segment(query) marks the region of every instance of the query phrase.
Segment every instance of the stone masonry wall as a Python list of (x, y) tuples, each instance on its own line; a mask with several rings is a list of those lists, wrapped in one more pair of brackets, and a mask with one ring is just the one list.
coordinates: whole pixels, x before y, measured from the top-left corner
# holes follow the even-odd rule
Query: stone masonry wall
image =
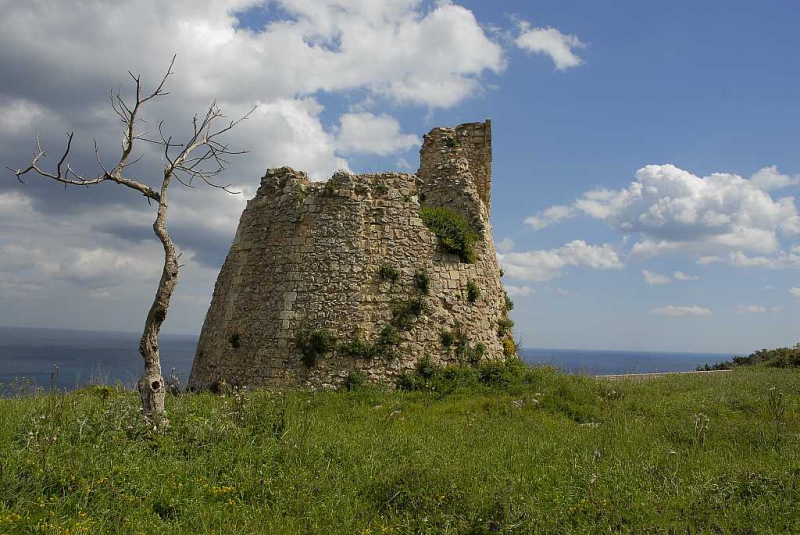
[[(190, 388), (209, 388), (217, 382), (257, 386), (339, 386), (353, 370), (361, 370), (370, 381), (389, 383), (428, 354), (437, 363), (456, 363), (459, 359), (456, 349), (443, 347), (441, 333), (459, 325), (468, 336), (470, 349), (481, 343), (487, 348), (483, 359), (505, 359), (497, 324), (506, 316), (505, 299), (488, 216), (491, 181), (491, 126), (489, 122), (436, 129), (426, 135), (421, 152), (421, 165), (418, 174), (389, 173), (357, 175), (338, 172), (326, 183), (311, 182), (304, 173), (288, 168), (272, 169), (262, 178), (259, 190), (242, 215), (234, 242), (220, 273), (201, 334), (190, 379)], [(393, 358), (350, 356), (339, 350), (322, 355), (311, 368), (303, 363), (295, 341), (300, 330), (328, 329), (343, 343), (355, 338), (373, 343), (382, 329), (393, 321), (393, 307), (418, 297), (423, 298), (427, 308), (408, 329), (400, 329), (400, 343)], [(442, 248), (437, 237), (421, 221), (420, 206), (445, 206), (464, 215), (483, 236), (475, 244), (476, 262), (470, 265)], [(430, 295), (422, 296), (414, 283), (414, 274), (423, 271), (430, 276)], [(395, 283), (378, 275), (382, 266), (391, 266), (401, 274)], [(467, 299), (468, 281), (475, 281), (482, 295), (474, 304)]]

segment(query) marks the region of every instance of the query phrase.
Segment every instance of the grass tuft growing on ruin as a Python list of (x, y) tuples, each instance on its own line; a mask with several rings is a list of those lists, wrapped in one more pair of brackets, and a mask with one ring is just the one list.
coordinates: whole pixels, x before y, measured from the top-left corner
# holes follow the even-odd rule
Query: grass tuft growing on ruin
[(481, 291), (478, 285), (474, 280), (470, 279), (467, 284), (467, 300), (471, 303), (476, 303), (478, 299), (479, 299), (481, 295)]
[(401, 274), (399, 270), (390, 264), (382, 264), (378, 270), (378, 274), (381, 279), (389, 281), (393, 283), (398, 281)]
[(359, 332), (355, 331), (349, 341), (343, 342), (338, 345), (337, 350), (340, 354), (358, 358), (367, 359), (381, 357), (387, 360), (394, 359), (397, 355), (396, 350), (400, 343), (400, 334), (397, 328), (390, 324), (383, 327), (378, 333), (374, 342), (362, 340)]
[(295, 345), (301, 352), (303, 364), (308, 367), (313, 367), (319, 357), (336, 349), (337, 338), (336, 334), (329, 330), (325, 329), (318, 329), (309, 331), (304, 329), (300, 329), (295, 336)]
[(510, 337), (515, 323), (513, 320), (506, 316), (504, 316), (498, 320), (497, 329), (497, 333), (500, 338)]
[(423, 270), (417, 270), (414, 274), (413, 281), (414, 279), (414, 285), (417, 291), (424, 295), (429, 295), (430, 291), (430, 285), (431, 283), (429, 274)]
[(425, 299), (421, 297), (415, 297), (403, 300), (398, 299), (391, 302), (392, 324), (398, 330), (406, 331), (411, 329), (419, 316), (420, 316), (428, 310), (428, 305)]
[(438, 238), (442, 246), (449, 252), (458, 254), (462, 262), (474, 263), (476, 259), (474, 248), (474, 242), (480, 238), (463, 215), (453, 210), (444, 207), (422, 206), (420, 212), (423, 222)]
[(507, 292), (503, 291), (504, 301), (504, 310), (505, 312), (509, 312), (513, 310), (514, 308), (514, 304), (513, 300), (511, 300)]
[(138, 395), (115, 388), (88, 388), (65, 395), (44, 394), (0, 401), (0, 533), (193, 533), (348, 534), (465, 533), (800, 533), (800, 371), (755, 366), (722, 373), (615, 381), (563, 375), (548, 367), (528, 368), (517, 362), (441, 368), (429, 361), (409, 376), (409, 391), (388, 391), (365, 385), (364, 376), (351, 372), (348, 392), (229, 390), (222, 396), (207, 393), (167, 396), (171, 427), (163, 434), (154, 433), (140, 419)]

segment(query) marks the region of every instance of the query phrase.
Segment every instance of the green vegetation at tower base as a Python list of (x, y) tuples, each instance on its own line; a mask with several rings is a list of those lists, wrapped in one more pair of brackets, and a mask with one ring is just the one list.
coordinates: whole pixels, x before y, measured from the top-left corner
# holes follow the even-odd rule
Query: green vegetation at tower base
[(415, 390), (390, 392), (351, 384), (351, 392), (230, 391), (222, 397), (205, 393), (167, 397), (171, 427), (161, 435), (142, 425), (136, 393), (95, 386), (70, 394), (0, 400), (0, 533), (370, 533), (800, 533), (800, 371), (758, 367), (742, 368), (729, 372), (614, 381), (562, 375), (549, 368), (527, 368), (515, 362), (456, 369), (419, 368), (412, 377)]

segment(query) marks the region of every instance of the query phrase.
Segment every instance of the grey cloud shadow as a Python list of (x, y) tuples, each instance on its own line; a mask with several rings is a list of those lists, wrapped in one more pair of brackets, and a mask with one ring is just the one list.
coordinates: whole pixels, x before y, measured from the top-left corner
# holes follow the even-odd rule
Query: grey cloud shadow
[[(176, 225), (169, 231), (179, 250), (187, 250), (193, 253), (193, 259), (202, 266), (215, 270), (220, 269), (230, 248), (236, 230), (230, 228), (230, 232), (220, 231), (209, 231), (209, 229), (197, 228), (185, 225)], [(161, 247), (150, 225), (128, 225), (120, 223), (112, 223), (93, 225), (91, 229), (108, 234), (116, 238), (133, 243), (139, 243), (145, 241), (152, 242), (154, 247)]]

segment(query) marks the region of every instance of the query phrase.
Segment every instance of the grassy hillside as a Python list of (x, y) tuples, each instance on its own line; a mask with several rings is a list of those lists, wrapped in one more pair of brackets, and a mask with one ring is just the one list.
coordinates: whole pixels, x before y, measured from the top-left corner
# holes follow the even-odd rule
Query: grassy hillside
[(151, 432), (139, 421), (136, 395), (98, 386), (64, 396), (45, 395), (0, 400), (0, 533), (476, 533), (777, 533), (800, 532), (800, 371), (754, 368), (723, 373), (673, 376), (642, 381), (611, 381), (561, 375), (548, 368), (528, 369), (514, 365), (463, 372), (425, 370), (405, 383), (412, 392), (384, 392), (370, 389), (319, 393), (257, 391), (225, 395), (191, 394), (169, 398), (170, 429), (163, 435)]

